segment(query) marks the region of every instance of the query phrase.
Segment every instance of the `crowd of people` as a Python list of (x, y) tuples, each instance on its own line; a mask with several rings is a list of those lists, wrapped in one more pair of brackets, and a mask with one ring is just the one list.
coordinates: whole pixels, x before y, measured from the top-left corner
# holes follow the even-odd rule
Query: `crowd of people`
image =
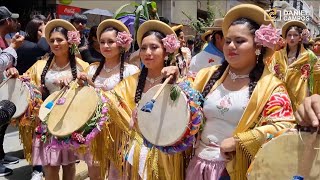
[[(295, 128), (297, 123), (304, 126), (319, 127), (320, 111), (320, 37), (312, 38), (306, 24), (301, 21), (290, 21), (285, 23), (281, 30), (275, 28), (273, 20), (266, 11), (255, 5), (243, 4), (231, 8), (224, 17), (216, 19), (213, 26), (206, 28), (207, 32), (201, 36), (205, 44), (201, 52), (195, 55), (191, 40), (186, 41), (183, 25), (171, 26), (159, 20), (149, 20), (141, 24), (136, 32), (137, 50), (132, 50), (133, 38), (124, 22), (114, 19), (108, 19), (91, 28), (88, 39), (83, 32), (87, 22), (86, 15), (76, 14), (69, 21), (58, 19), (48, 20), (42, 15), (35, 15), (25, 28), (25, 36), (17, 33), (19, 15), (12, 13), (4, 6), (0, 6), (0, 71), (3, 76), (1, 80), (11, 77), (27, 79), (40, 90), (43, 102), (75, 82), (82, 86), (94, 87), (104, 103), (97, 114), (102, 114), (100, 120), (94, 119), (93, 132), (97, 126), (98, 132), (90, 138), (91, 132), (87, 133), (74, 132), (68, 141), (50, 134), (47, 121), (34, 120), (31, 143), (32, 147), (30, 162), (33, 166), (33, 180), (42, 179), (55, 180), (59, 179), (59, 171), (62, 166), (64, 180), (75, 180), (75, 165), (79, 160), (87, 162), (89, 178), (93, 180), (107, 179), (159, 179), (178, 180), (182, 179), (217, 180), (239, 180), (246, 179), (246, 173), (256, 154), (263, 145), (285, 130)], [(172, 84), (188, 83), (193, 92), (200, 94), (199, 113), (201, 128), (194, 134), (195, 138), (185, 149), (173, 152), (167, 147), (150, 146), (140, 132), (139, 121), (137, 114), (139, 103), (145, 94), (158, 85), (168, 81)], [(13, 171), (2, 164), (18, 163), (19, 159), (4, 154), (3, 143), (6, 126), (0, 126), (0, 176), (10, 175)], [(16, 32), (8, 42), (4, 36)], [(58, 146), (57, 143), (70, 144)]]

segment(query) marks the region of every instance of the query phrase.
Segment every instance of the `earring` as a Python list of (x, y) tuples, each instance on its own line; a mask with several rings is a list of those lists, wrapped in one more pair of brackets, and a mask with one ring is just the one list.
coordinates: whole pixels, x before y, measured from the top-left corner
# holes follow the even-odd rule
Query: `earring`
[(258, 57), (261, 53), (261, 50), (260, 49), (256, 49), (255, 52), (255, 53)]

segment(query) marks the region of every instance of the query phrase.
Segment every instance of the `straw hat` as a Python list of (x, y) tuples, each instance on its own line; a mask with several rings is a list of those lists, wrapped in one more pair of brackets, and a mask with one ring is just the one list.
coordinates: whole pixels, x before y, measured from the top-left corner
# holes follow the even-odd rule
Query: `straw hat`
[(306, 24), (301, 21), (297, 21), (295, 20), (293, 21), (289, 21), (284, 24), (282, 28), (282, 37), (285, 38), (286, 38), (285, 35), (287, 34), (285, 34), (289, 27), (290, 28), (292, 26), (296, 26), (301, 28), (303, 29), (307, 29), (307, 28)]
[[(125, 31), (126, 32), (129, 34), (130, 34), (130, 31), (128, 29), (121, 21), (113, 19), (109, 19), (102, 21), (99, 25), (97, 29), (97, 34), (96, 32), (98, 40), (100, 39), (101, 34), (106, 28), (111, 27), (115, 28), (116, 29), (121, 32)], [(125, 49), (127, 50), (125, 51), (127, 51), (131, 48), (129, 47)]]
[(177, 36), (176, 35), (174, 31), (170, 26), (163, 22), (158, 20), (149, 20), (145, 22), (139, 27), (139, 28), (137, 32), (137, 42), (139, 47), (141, 47), (142, 39), (143, 36), (146, 32), (154, 30), (154, 31), (158, 31), (165, 35), (175, 34), (173, 35)]
[(213, 33), (213, 31), (211, 30), (207, 30), (206, 32), (201, 35), (201, 39), (206, 42), (207, 41), (206, 38), (207, 36)]
[[(275, 27), (274, 23), (272, 19), (265, 10), (261, 8), (258, 6), (251, 4), (242, 4), (234, 7), (229, 10), (225, 16), (224, 19), (222, 26), (222, 30), (225, 37), (231, 24), (236, 20), (240, 18), (246, 18), (251, 20), (255, 22), (259, 25), (263, 25), (261, 24), (267, 25), (271, 24), (274, 28)], [(265, 59), (273, 54), (273, 50), (269, 48), (266, 49)]]
[(65, 20), (61, 19), (55, 19), (50, 21), (46, 24), (45, 29), (45, 37), (48, 43), (50, 40), (50, 33), (54, 28), (58, 27), (62, 27), (68, 30), (69, 31), (77, 31), (75, 27), (69, 22)]
[(178, 30), (182, 30), (183, 26), (183, 25), (182, 26), (181, 24), (176, 26), (170, 27), (176, 32)]
[(219, 18), (214, 20), (214, 25), (211, 27), (205, 27), (201, 29), (208, 30), (217, 31), (221, 31), (222, 29), (222, 23), (223, 25), (224, 18)]
[(320, 41), (320, 37), (317, 37), (312, 40), (314, 43), (318, 41)]

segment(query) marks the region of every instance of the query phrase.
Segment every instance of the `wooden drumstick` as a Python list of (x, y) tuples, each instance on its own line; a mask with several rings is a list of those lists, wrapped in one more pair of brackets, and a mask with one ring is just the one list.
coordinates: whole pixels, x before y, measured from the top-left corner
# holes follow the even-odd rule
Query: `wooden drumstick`
[(13, 76), (11, 75), (6, 78), (8, 79), (6, 79), (0, 84), (0, 88)]
[(147, 112), (151, 112), (153, 108), (153, 106), (156, 100), (164, 88), (169, 82), (173, 77), (173, 75), (170, 75), (164, 82), (153, 97), (150, 102), (147, 102), (141, 109), (141, 111)]
[(78, 79), (76, 79), (71, 85), (67, 92), (61, 97), (58, 99), (57, 104), (58, 105), (63, 105), (65, 103), (67, 95), (71, 92), (72, 89), (74, 89), (78, 81)]

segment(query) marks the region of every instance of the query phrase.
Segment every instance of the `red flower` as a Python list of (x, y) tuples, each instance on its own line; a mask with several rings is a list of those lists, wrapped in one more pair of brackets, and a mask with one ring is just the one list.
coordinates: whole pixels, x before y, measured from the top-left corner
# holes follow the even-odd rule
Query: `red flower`
[(85, 139), (82, 134), (75, 132), (73, 132), (71, 136), (72, 139), (80, 143), (81, 144), (85, 143), (86, 140)]
[(302, 66), (301, 69), (301, 73), (303, 78), (309, 78), (310, 74), (311, 67), (310, 64), (306, 64)]
[(262, 115), (265, 117), (275, 118), (290, 117), (292, 116), (293, 112), (292, 106), (291, 105), (289, 96), (287, 94), (278, 92), (280, 93), (274, 93), (270, 98), (267, 104), (265, 105), (264, 110)]
[(211, 63), (216, 61), (212, 58), (211, 57), (208, 61), (208, 63)]
[(281, 71), (280, 73), (280, 66), (281, 65), (277, 64), (274, 66), (274, 70), (277, 75), (280, 75)]

